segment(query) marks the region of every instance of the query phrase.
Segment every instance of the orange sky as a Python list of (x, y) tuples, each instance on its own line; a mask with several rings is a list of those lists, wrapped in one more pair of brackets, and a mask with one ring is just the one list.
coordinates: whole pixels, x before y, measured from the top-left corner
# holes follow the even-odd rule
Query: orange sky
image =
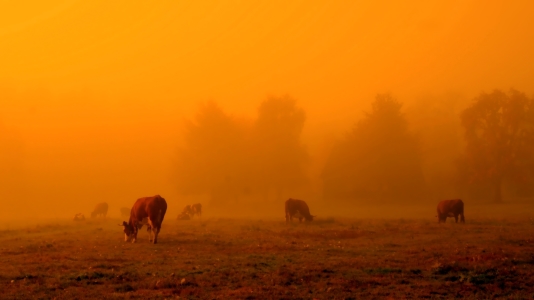
[[(37, 181), (48, 174), (44, 170), (56, 170), (54, 180), (59, 181), (75, 173), (83, 181), (98, 181), (98, 172), (121, 174), (120, 186), (136, 185), (135, 193), (171, 192), (172, 188), (166, 178), (182, 118), (190, 115), (206, 100), (215, 100), (228, 112), (251, 115), (267, 95), (291, 94), (307, 112), (307, 130), (344, 130), (366, 109), (376, 93), (389, 92), (405, 103), (427, 93), (440, 94), (454, 90), (469, 99), (484, 90), (514, 88), (532, 94), (534, 73), (534, 22), (532, 1), (325, 1), (177, 1), (18, 0), (0, 2), (0, 123), (25, 146), (24, 161)], [(144, 154), (155, 145), (160, 145), (159, 154), (146, 161)], [(165, 174), (154, 177), (130, 174), (150, 171)], [(101, 191), (111, 184), (109, 179), (95, 183)]]

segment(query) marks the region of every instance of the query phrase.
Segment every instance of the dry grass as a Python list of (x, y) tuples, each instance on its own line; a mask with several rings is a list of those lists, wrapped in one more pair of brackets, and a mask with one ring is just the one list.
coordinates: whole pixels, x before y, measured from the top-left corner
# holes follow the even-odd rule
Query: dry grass
[(434, 220), (416, 219), (377, 220), (369, 219), (324, 219), (308, 224), (286, 224), (281, 220), (210, 219), (187, 221), (173, 221), (170, 217), (164, 222), (159, 245), (148, 244), (148, 235), (143, 229), (137, 244), (125, 243), (117, 220), (74, 222), (67, 221), (0, 231), (0, 281), (4, 299), (40, 298), (79, 299), (91, 298), (108, 299), (186, 298), (193, 299), (397, 299), (427, 298), (432, 299), (466, 298), (471, 299), (489, 298), (524, 299), (534, 295), (534, 223), (530, 218), (469, 220), (465, 225), (449, 223), (439, 225)]

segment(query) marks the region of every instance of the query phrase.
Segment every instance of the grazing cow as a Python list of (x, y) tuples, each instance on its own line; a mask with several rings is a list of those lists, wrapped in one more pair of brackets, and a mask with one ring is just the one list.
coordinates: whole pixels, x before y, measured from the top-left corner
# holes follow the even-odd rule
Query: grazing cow
[(74, 217), (73, 220), (76, 221), (83, 221), (85, 220), (85, 216), (81, 213), (77, 213)]
[(181, 214), (184, 215), (193, 216), (193, 210), (191, 205), (186, 205), (183, 210)]
[(149, 233), (149, 240), (155, 244), (157, 243), (157, 238), (160, 231), (162, 222), (164, 218), (167, 208), (166, 200), (159, 195), (157, 195), (150, 197), (144, 197), (137, 200), (131, 210), (129, 222), (128, 223), (124, 221), (122, 225), (124, 227), (125, 239), (126, 242), (130, 240), (134, 243), (136, 242), (138, 230), (142, 228), (143, 225), (147, 225), (147, 230)]
[(182, 211), (182, 213), (178, 215), (177, 220), (189, 220), (191, 219), (189, 215), (190, 214), (184, 213)]
[(108, 204), (104, 202), (96, 205), (95, 208), (91, 214), (91, 218), (94, 218), (99, 216), (99, 215), (105, 218), (108, 210)]
[(201, 217), (202, 211), (202, 204), (198, 203), (191, 205), (191, 216), (194, 216), (195, 214)]
[(121, 214), (121, 216), (126, 217), (130, 216), (131, 210), (131, 209), (126, 207), (122, 207), (120, 210)]
[(452, 200), (444, 200), (439, 202), (437, 208), (438, 223), (445, 222), (447, 217), (454, 217), (457, 224), (458, 222), (458, 216), (461, 216), (460, 221), (465, 224), (464, 213), (464, 202), (460, 199), (454, 199)]
[(305, 201), (296, 199), (291, 199), (291, 198), (285, 201), (285, 212), (286, 222), (291, 221), (293, 217), (299, 218), (299, 222), (302, 222), (303, 217), (307, 221), (313, 221), (314, 216), (310, 214), (309, 208)]

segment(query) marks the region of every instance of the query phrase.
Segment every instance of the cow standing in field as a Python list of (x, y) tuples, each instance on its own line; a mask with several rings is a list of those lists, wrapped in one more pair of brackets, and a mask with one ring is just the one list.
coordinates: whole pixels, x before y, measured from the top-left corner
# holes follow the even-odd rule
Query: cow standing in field
[(74, 217), (73, 220), (76, 221), (83, 221), (85, 220), (85, 216), (81, 213), (77, 213)]
[(457, 224), (458, 222), (458, 216), (461, 216), (460, 221), (465, 224), (464, 211), (464, 202), (460, 199), (454, 199), (452, 200), (444, 200), (439, 202), (437, 207), (437, 211), (438, 223), (445, 222), (447, 217), (454, 217)]
[(305, 201), (296, 199), (291, 199), (291, 198), (285, 201), (285, 211), (286, 223), (292, 220), (293, 216), (299, 219), (299, 222), (302, 222), (303, 217), (306, 221), (313, 221), (313, 217), (315, 217), (310, 214), (309, 208)]
[(121, 216), (126, 217), (130, 216), (131, 210), (131, 209), (126, 207), (122, 207), (120, 210), (121, 214)]
[(104, 202), (96, 205), (92, 213), (91, 214), (91, 218), (94, 218), (99, 216), (99, 215), (103, 217), (104, 218), (106, 217), (108, 209), (108, 204)]
[(187, 215), (191, 217), (193, 215), (193, 211), (192, 206), (188, 204), (189, 205), (186, 205), (182, 211), (181, 215)]
[(166, 200), (159, 195), (141, 198), (137, 200), (131, 210), (129, 222), (128, 223), (124, 221), (122, 225), (124, 227), (125, 241), (132, 240), (132, 244), (136, 242), (138, 230), (142, 228), (143, 225), (147, 225), (147, 230), (149, 234), (149, 240), (155, 244), (157, 243), (157, 238), (160, 231), (162, 222), (164, 218), (167, 208)]
[(191, 216), (192, 218), (195, 214), (199, 217), (201, 217), (202, 211), (202, 205), (200, 203), (196, 203), (196, 204), (191, 205)]
[(189, 220), (192, 218), (188, 215), (190, 214), (184, 213), (182, 212), (179, 216), (178, 214), (177, 220)]

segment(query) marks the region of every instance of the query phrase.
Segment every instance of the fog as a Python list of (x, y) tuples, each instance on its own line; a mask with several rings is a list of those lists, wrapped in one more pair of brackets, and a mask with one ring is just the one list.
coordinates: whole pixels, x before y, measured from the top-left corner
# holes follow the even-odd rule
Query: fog
[(534, 20), (530, 17), (534, 4), (524, 1), (504, 4), (481, 1), (415, 1), (408, 4), (384, 0), (367, 4), (356, 1), (279, 1), (183, 2), (179, 1), (135, 2), (127, 1), (25, 0), (0, 3), (0, 198), (4, 208), (0, 213), (3, 219), (40, 218), (72, 218), (78, 211), (88, 216), (97, 202), (109, 202), (111, 217), (119, 217), (119, 209), (144, 196), (160, 194), (170, 203), (167, 218), (174, 219), (186, 203), (203, 202), (206, 216), (228, 216), (283, 217), (283, 202), (289, 197), (307, 200), (312, 213), (322, 217), (341, 215), (362, 217), (361, 207), (366, 207), (368, 217), (392, 216), (401, 206), (417, 215), (432, 217), (439, 199), (463, 198), (468, 216), (469, 204), (527, 203), (534, 198), (532, 145), (534, 54)]

